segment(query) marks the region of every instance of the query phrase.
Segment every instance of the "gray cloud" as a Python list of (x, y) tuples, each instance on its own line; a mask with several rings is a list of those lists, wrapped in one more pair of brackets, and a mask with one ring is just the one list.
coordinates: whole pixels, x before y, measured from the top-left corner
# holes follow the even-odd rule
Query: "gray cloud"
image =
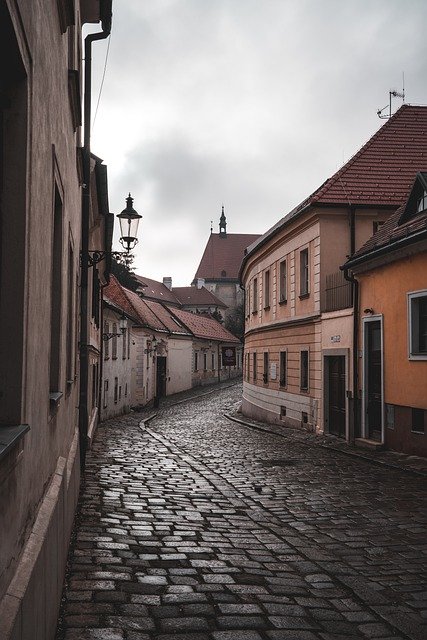
[[(105, 83), (93, 136), (93, 150), (109, 164), (110, 202), (115, 212), (122, 210), (126, 193), (131, 190), (135, 196), (135, 206), (144, 213), (143, 234), (137, 254), (137, 267), (147, 276), (175, 275), (176, 284), (190, 283), (208, 237), (211, 219), (217, 228), (221, 203), (225, 203), (230, 232), (264, 232), (291, 208), (308, 195), (357, 150), (382, 124), (375, 111), (387, 103), (389, 88), (401, 89), (401, 71), (405, 71), (407, 102), (427, 103), (427, 43), (421, 26), (427, 19), (427, 5), (424, 1), (378, 0), (214, 0), (158, 0), (149, 3), (138, 0), (113, 0), (113, 31)], [(105, 44), (96, 49), (94, 95), (96, 100), (104, 61)]]

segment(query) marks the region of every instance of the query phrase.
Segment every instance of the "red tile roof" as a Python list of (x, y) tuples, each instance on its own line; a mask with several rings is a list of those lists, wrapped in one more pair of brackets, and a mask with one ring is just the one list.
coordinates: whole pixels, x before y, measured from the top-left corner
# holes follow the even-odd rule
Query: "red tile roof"
[(417, 171), (427, 169), (427, 106), (406, 105), (401, 107), (370, 139), (354, 156), (307, 198), (284, 217), (248, 248), (248, 255), (281, 228), (311, 205), (357, 205), (398, 207), (406, 198)]
[(228, 343), (239, 343), (238, 339), (226, 329), (220, 323), (214, 319), (203, 315), (196, 314), (186, 311), (180, 309), (170, 308), (170, 311), (198, 338), (206, 339)]
[[(377, 251), (386, 249), (388, 254), (392, 252), (394, 248), (398, 248), (402, 241), (410, 243), (427, 238), (427, 211), (425, 210), (417, 214), (415, 209), (410, 206), (408, 212), (408, 202), (396, 210), (380, 228), (351, 258), (344, 266), (350, 266), (354, 263), (358, 264), (371, 258)], [(427, 173), (423, 173), (425, 181), (427, 181)]]
[(210, 236), (204, 251), (202, 258), (195, 275), (194, 282), (199, 278), (203, 278), (206, 280), (237, 280), (241, 263), (244, 255), (244, 250), (260, 236), (257, 234), (228, 234), (224, 237), (213, 233)]
[(137, 275), (135, 273), (135, 277), (140, 284), (142, 296), (146, 298), (157, 300), (168, 303), (179, 304), (174, 294), (167, 286), (162, 283), (146, 277)]
[(214, 306), (224, 308), (224, 309), (228, 307), (224, 303), (205, 287), (198, 288), (194, 286), (190, 287), (175, 287), (171, 290), (182, 306)]
[(135, 293), (122, 286), (112, 274), (110, 278), (110, 284), (103, 290), (104, 298), (112, 303), (134, 319), (136, 323), (153, 331), (165, 332), (175, 335), (194, 336), (199, 338), (229, 343), (236, 343), (240, 341), (214, 319), (172, 307), (168, 307), (161, 303), (151, 300), (143, 300)]

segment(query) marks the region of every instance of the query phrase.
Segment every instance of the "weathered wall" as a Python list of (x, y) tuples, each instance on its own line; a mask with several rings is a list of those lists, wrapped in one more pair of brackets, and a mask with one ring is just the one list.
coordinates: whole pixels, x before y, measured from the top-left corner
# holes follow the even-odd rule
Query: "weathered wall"
[[(1, 339), (0, 390), (3, 402), (0, 407), (0, 431), (4, 425), (28, 423), (30, 431), (0, 462), (0, 637), (50, 640), (54, 635), (69, 537), (78, 494), (79, 462), (77, 429), (78, 383), (77, 323), (81, 204), (81, 192), (76, 160), (76, 148), (80, 143), (80, 133), (74, 129), (69, 99), (68, 68), (79, 69), (79, 17), (75, 31), (61, 34), (57, 4), (54, 0), (36, 2), (1, 0), (0, 39), (8, 41), (7, 31), (14, 33), (15, 46), (8, 47), (8, 55), (0, 62), (2, 79), (7, 77), (10, 104), (2, 108), (4, 134), (2, 154), (7, 160), (1, 185), (2, 219), (0, 330)], [(54, 323), (57, 329), (58, 372), (55, 391), (62, 393), (60, 402), (50, 402), (52, 362), (51, 336)], [(59, 313), (52, 315), (51, 305), (56, 295)], [(57, 212), (56, 235), (54, 239), (55, 207)], [(52, 273), (56, 278), (52, 288)]]

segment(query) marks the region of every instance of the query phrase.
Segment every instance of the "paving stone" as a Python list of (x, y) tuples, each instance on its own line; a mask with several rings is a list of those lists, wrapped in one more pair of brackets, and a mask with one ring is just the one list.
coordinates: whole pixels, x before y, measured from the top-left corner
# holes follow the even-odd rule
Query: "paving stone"
[[(164, 398), (156, 417), (145, 430), (138, 427), (144, 412), (113, 419), (100, 425), (88, 456), (80, 503), (80, 516), (62, 609), (62, 620), (69, 625), (59, 630), (58, 640), (199, 640), (336, 640), (357, 638), (402, 638), (401, 628), (425, 629), (427, 614), (427, 594), (421, 586), (427, 569), (425, 559), (425, 488), (418, 478), (394, 469), (369, 464), (331, 449), (327, 439), (297, 430), (259, 425), (256, 431), (223, 418), (239, 400), (240, 385), (214, 390), (209, 395), (173, 406)], [(192, 390), (190, 397), (206, 391)]]

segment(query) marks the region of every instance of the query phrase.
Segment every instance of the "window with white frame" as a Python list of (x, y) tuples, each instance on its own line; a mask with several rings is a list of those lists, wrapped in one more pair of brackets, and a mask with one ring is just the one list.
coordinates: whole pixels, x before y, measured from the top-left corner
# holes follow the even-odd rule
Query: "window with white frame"
[(280, 354), (280, 372), (279, 383), (281, 387), (285, 387), (287, 384), (287, 351), (281, 351)]
[(279, 272), (279, 303), (286, 303), (287, 299), (287, 263), (285, 259), (280, 263)]
[(253, 284), (253, 290), (252, 309), (252, 313), (257, 313), (258, 301), (258, 279), (254, 277)]
[(264, 308), (267, 309), (270, 307), (270, 270), (266, 270), (264, 273)]
[(114, 334), (112, 340), (112, 359), (117, 359), (117, 324), (113, 322), (112, 329), (112, 333)]
[(427, 359), (427, 290), (424, 290), (408, 294), (409, 318), (409, 359)]
[(264, 352), (263, 357), (263, 381), (264, 383), (268, 383), (269, 377), (269, 354), (268, 352)]
[(308, 248), (307, 248), (300, 251), (300, 296), (309, 296), (309, 255)]
[(303, 391), (308, 391), (309, 385), (309, 354), (308, 350), (304, 350), (300, 352), (300, 389)]

